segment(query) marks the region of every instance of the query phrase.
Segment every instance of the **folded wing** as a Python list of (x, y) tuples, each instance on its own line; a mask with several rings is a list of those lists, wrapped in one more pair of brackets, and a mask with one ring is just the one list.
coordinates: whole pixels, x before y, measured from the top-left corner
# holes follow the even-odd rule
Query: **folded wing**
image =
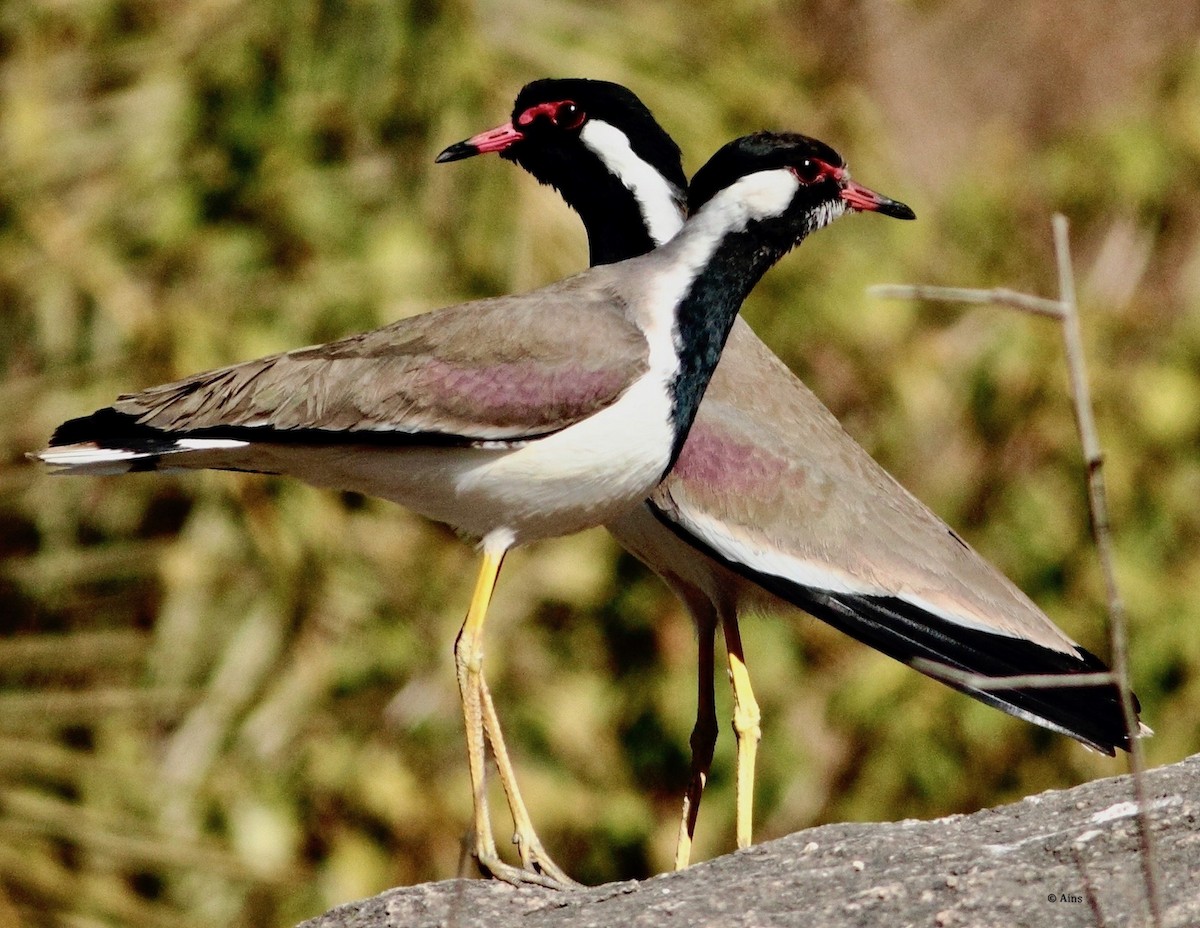
[[(694, 426), (674, 470), (651, 496), (656, 515), (683, 539), (712, 555), (731, 569), (857, 639), (905, 663), (923, 659), (987, 677), (1033, 674), (1067, 675), (1107, 670), (1102, 662), (1062, 633), (1031, 601), (871, 459), (815, 397), (797, 381), (785, 397), (755, 389), (755, 380), (773, 367), (772, 381), (787, 371), (743, 325), (734, 331), (740, 350), (725, 355), (737, 365), (723, 365), (705, 397), (706, 414)], [(1108, 754), (1128, 744), (1117, 688), (1111, 684), (1047, 688), (986, 689), (938, 678), (991, 705), (1070, 736)], [(720, 399), (735, 381), (740, 383), (737, 407)], [(722, 512), (719, 523), (706, 514)]]
[(569, 427), (614, 402), (648, 368), (645, 338), (626, 318), (618, 295), (604, 288), (582, 287), (572, 278), (530, 294), (475, 302), (408, 318), (372, 332), (227, 367), (119, 398), (112, 406), (59, 427), (42, 458), (70, 469), (83, 461), (95, 462), (94, 449), (121, 451), (127, 455), (181, 453), (237, 442), (303, 443), (356, 442), (402, 445), (461, 445), (532, 440)]

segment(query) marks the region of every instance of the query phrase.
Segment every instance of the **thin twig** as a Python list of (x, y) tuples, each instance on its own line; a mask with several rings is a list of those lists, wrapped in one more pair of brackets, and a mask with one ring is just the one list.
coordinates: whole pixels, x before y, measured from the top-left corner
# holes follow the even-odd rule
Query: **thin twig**
[(1156, 860), (1144, 780), (1144, 754), (1137, 735), (1138, 723), (1129, 677), (1127, 623), (1125, 609), (1116, 579), (1112, 540), (1103, 475), (1103, 456), (1095, 424), (1086, 373), (1070, 251), (1068, 222), (1065, 216), (1057, 213), (1052, 219), (1060, 288), (1060, 300), (1064, 308), (1063, 333), (1074, 405), (1087, 474), (1093, 533), (1107, 592), (1109, 615), (1108, 628), (1114, 671), (1118, 679), (1123, 713), (1130, 743), (1129, 752), (1133, 786), (1138, 810), (1137, 817), (1143, 874), (1152, 922), (1155, 928), (1162, 928), (1162, 918)]
[(882, 298), (999, 305), (1011, 307), (1033, 314), (1058, 319), (1063, 318), (1063, 307), (1060, 302), (1022, 293), (1005, 288), (981, 289), (901, 285), (877, 285), (867, 289), (870, 295)]
[(1073, 859), (1080, 874), (1082, 885), (1087, 902), (1095, 920), (1096, 928), (1106, 928), (1107, 923), (1104, 917), (1095, 888), (1083, 860), (1079, 844), (1075, 843), (1070, 847)]
[(1115, 577), (1113, 550), (1103, 473), (1103, 456), (1096, 429), (1087, 378), (1069, 245), (1068, 225), (1065, 217), (1057, 213), (1052, 220), (1059, 285), (1059, 300), (1049, 300), (1001, 288), (988, 290), (924, 286), (884, 285), (871, 288), (872, 295), (889, 298), (999, 305), (1061, 321), (1073, 405), (1086, 469), (1092, 529), (1108, 598), (1108, 630), (1113, 666), (1112, 674), (1080, 674), (1058, 679), (1041, 675), (1022, 677), (989, 678), (964, 673), (932, 662), (920, 661), (925, 672), (977, 688), (990, 689), (1030, 686), (1044, 687), (1084, 685), (1084, 678), (1096, 678), (1088, 682), (1117, 684), (1129, 743), (1130, 769), (1136, 803), (1143, 878), (1153, 926), (1163, 928), (1156, 859), (1144, 782), (1144, 760), (1139, 738), (1140, 730), (1129, 680), (1126, 612)]

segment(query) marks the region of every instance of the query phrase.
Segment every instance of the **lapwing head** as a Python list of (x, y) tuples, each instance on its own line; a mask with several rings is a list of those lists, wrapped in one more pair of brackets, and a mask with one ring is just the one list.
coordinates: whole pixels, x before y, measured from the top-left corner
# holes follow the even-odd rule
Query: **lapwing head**
[(544, 183), (558, 185), (564, 176), (581, 172), (588, 160), (597, 159), (610, 174), (621, 170), (615, 161), (633, 156), (658, 172), (681, 191), (686, 188), (686, 176), (682, 170), (680, 149), (655, 119), (643, 102), (630, 89), (612, 82), (578, 78), (548, 78), (528, 83), (516, 97), (510, 122), (448, 147), (436, 159), (439, 164), (489, 152), (499, 152), (503, 158), (514, 161)]
[(510, 122), (451, 146), (437, 157), (439, 164), (493, 151), (524, 168), (542, 183), (554, 187), (583, 220), (588, 233), (592, 264), (603, 264), (641, 254), (670, 239), (679, 229), (686, 213), (686, 181), (679, 148), (636, 95), (620, 84), (590, 79), (543, 79), (528, 84), (518, 95)]
[(785, 239), (787, 248), (847, 212), (870, 211), (899, 219), (916, 218), (909, 206), (874, 192), (851, 179), (843, 158), (833, 149), (820, 141), (795, 133), (760, 132), (734, 140), (723, 147), (695, 174), (689, 187), (689, 211), (693, 216), (710, 210), (739, 213), (746, 223), (767, 223), (773, 235)]

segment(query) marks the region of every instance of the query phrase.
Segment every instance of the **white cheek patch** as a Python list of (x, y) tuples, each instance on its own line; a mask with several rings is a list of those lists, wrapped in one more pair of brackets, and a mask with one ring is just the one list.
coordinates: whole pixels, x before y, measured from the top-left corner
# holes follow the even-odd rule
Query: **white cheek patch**
[(625, 133), (602, 120), (592, 119), (586, 123), (580, 132), (580, 139), (633, 194), (651, 237), (659, 245), (671, 239), (679, 230), (683, 223), (680, 192), (657, 170), (634, 152)]
[(710, 201), (701, 208), (700, 212), (724, 218), (726, 226), (744, 225), (751, 220), (760, 220), (780, 215), (788, 208), (799, 187), (799, 180), (786, 167), (757, 172), (744, 176), (712, 197)]

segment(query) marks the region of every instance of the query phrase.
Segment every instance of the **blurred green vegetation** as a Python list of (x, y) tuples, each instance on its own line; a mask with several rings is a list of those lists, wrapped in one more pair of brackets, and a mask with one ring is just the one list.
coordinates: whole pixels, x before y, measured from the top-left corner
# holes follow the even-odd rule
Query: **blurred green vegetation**
[[(746, 309), (751, 322), (878, 458), (1036, 599), (1073, 637), (1104, 654), (1102, 589), (1089, 539), (1085, 491), (1056, 330), (1047, 323), (1000, 312), (886, 303), (863, 296), (872, 282), (918, 282), (1055, 291), (1048, 217), (1058, 209), (1070, 216), (1136, 673), (1155, 765), (1200, 750), (1200, 195), (1200, 15), (1192, 3), (1038, 4), (758, 2), (291, 0), (8, 0), (0, 18), (0, 926), (283, 926), (384, 887), (457, 874), (471, 808), (450, 649), (476, 564), (468, 544), (392, 506), (281, 481), (224, 474), (55, 480), (23, 461), (59, 421), (109, 402), (116, 394), (224, 363), (330, 338), (450, 302), (526, 288), (582, 268), (587, 252), (575, 217), (520, 172), (491, 158), (435, 168), (441, 147), (504, 120), (521, 84), (543, 75), (604, 77), (630, 84), (683, 146), (689, 173), (730, 136), (763, 126), (802, 130), (835, 144), (865, 182), (914, 205), (920, 223), (845, 220), (808, 243), (764, 280)], [(642, 876), (669, 867), (694, 705), (694, 639), (682, 606), (598, 531), (521, 550), (507, 564), (489, 629), (488, 672), (536, 825), (560, 864), (585, 881)], [(797, 614), (767, 613), (744, 622), (747, 653), (764, 716), (755, 837), (765, 840), (816, 822), (950, 814), (1122, 771), (1124, 766), (959, 696)], [(698, 859), (733, 847), (732, 740), (725, 728), (700, 819)]]

